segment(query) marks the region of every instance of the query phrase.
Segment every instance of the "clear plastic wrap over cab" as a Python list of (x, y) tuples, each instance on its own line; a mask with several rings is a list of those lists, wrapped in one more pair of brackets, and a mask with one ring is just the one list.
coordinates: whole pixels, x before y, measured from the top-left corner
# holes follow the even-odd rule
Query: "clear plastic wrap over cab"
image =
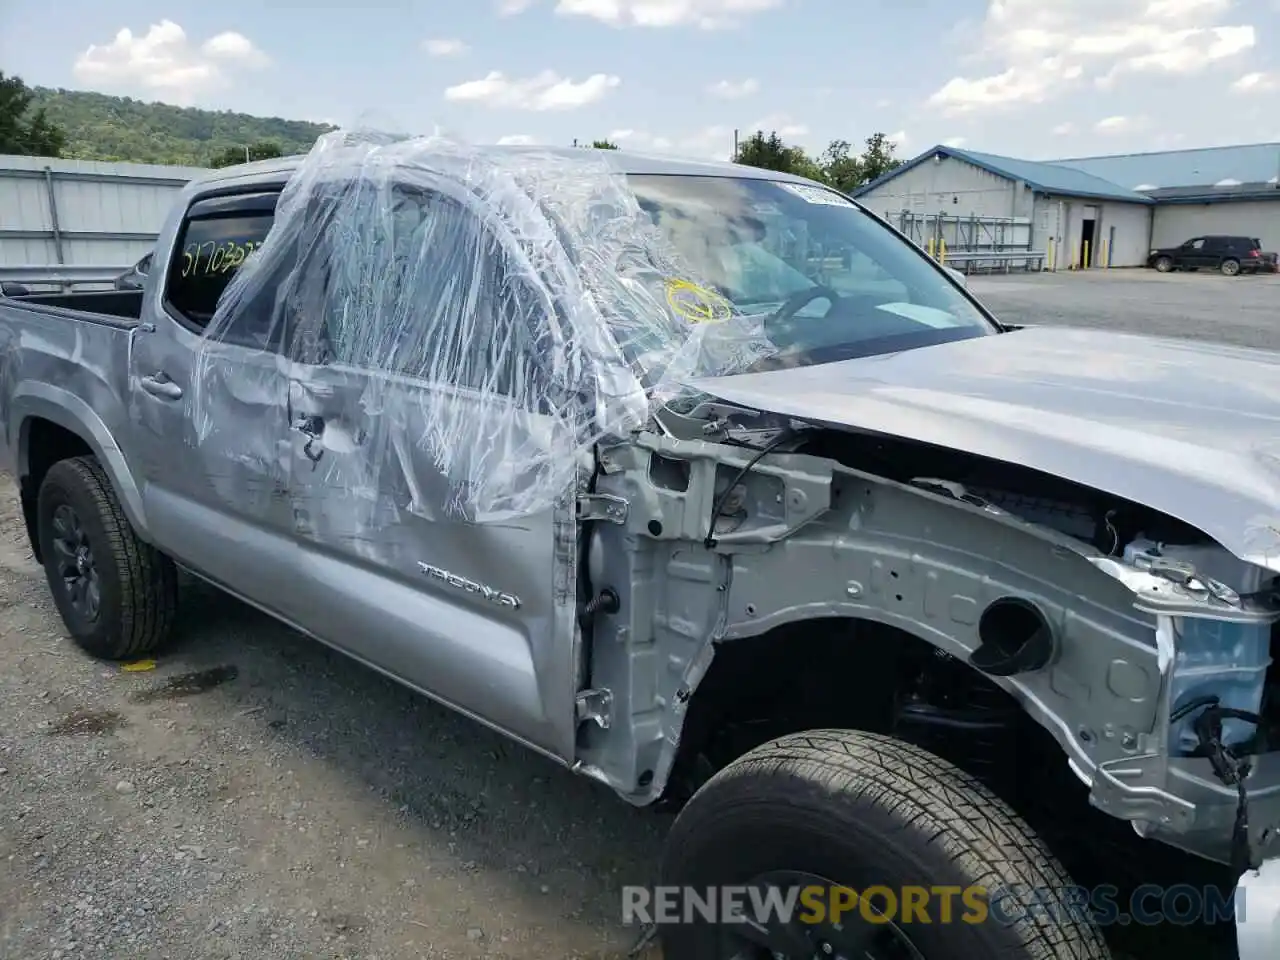
[[(198, 436), (213, 429), (200, 385), (247, 374), (229, 370), (221, 342), (242, 342), (248, 326), (265, 349), (277, 349), (287, 370), (326, 365), (367, 371), (364, 412), (394, 411), (401, 425), (394, 435), (409, 438), (447, 481), (446, 512), (475, 522), (498, 521), (547, 509), (573, 487), (584, 454), (601, 438), (644, 428), (654, 405), (672, 397), (687, 378), (729, 374), (774, 351), (755, 318), (733, 315), (714, 324), (694, 324), (677, 313), (664, 295), (672, 282), (700, 284), (640, 207), (625, 178), (595, 151), (547, 151), (473, 147), (439, 138), (402, 138), (340, 131), (321, 137), (284, 187), (270, 235), (232, 279), (206, 332), (197, 362), (194, 416)], [(386, 451), (368, 450), (367, 464), (382, 463)]]

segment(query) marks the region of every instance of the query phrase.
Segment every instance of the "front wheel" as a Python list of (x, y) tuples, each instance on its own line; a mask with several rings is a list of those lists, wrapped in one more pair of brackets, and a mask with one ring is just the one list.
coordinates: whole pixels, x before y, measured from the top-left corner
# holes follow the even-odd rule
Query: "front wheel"
[[(699, 790), (678, 817), (667, 843), (661, 880), (667, 908), (674, 897), (681, 910), (667, 913), (681, 921), (662, 926), (665, 960), (752, 960), (756, 958), (879, 960), (1108, 960), (1112, 955), (1076, 896), (1064, 870), (1037, 835), (1004, 803), (960, 769), (912, 745), (882, 735), (826, 729), (787, 736), (757, 748), (718, 773)], [(721, 906), (732, 895), (742, 907), (735, 920)], [(705, 903), (722, 910), (708, 917)], [(1030, 894), (1034, 908), (1019, 908)]]
[(1157, 272), (1166, 273), (1172, 271), (1174, 264), (1172, 258), (1165, 256), (1161, 256), (1155, 260), (1154, 266)]
[(1225, 259), (1221, 264), (1220, 269), (1222, 274), (1226, 276), (1235, 276), (1239, 274), (1241, 270), (1241, 265), (1239, 261), (1234, 259)]
[(177, 607), (177, 573), (172, 561), (138, 537), (120, 507), (109, 478), (94, 457), (78, 457), (54, 463), (44, 478), (38, 493), (37, 530), (41, 555), (53, 599), (73, 640), (91, 655), (106, 659), (131, 659), (150, 652), (162, 644), (171, 630)]

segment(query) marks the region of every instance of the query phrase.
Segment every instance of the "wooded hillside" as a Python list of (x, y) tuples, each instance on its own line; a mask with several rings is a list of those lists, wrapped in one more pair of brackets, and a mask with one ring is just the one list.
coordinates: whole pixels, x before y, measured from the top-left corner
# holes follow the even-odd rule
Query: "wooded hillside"
[(309, 150), (318, 136), (335, 128), (326, 125), (303, 121), (256, 117), (239, 113), (181, 107), (89, 92), (32, 87), (32, 110), (44, 109), (48, 122), (66, 134), (62, 155), (68, 158), (198, 166), (210, 166), (222, 155), (266, 142), (276, 143), (285, 155)]

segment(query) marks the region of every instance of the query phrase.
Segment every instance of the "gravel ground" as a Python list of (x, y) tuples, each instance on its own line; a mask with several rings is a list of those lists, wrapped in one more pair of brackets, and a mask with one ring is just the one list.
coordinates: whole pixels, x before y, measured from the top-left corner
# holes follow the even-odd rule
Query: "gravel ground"
[[(86, 957), (158, 960), (275, 960), (279, 958), (622, 958), (637, 936), (619, 925), (620, 885), (652, 882), (667, 817), (631, 809), (607, 792), (281, 627), (275, 622), (207, 589), (188, 591), (178, 641), (149, 672), (130, 672), (89, 660), (67, 640), (25, 541), (11, 482), (0, 475), (0, 957), (16, 960)], [(971, 287), (1002, 316), (1015, 322), (1102, 325), (1183, 336), (1211, 335), (1247, 345), (1280, 347), (1280, 280), (1114, 271), (1081, 276), (972, 278)]]
[(1103, 327), (1168, 336), (1214, 339), (1243, 346), (1280, 349), (1280, 274), (1228, 277), (1206, 272), (1163, 274), (1137, 268), (1070, 273), (970, 277), (969, 288), (1000, 317), (1016, 323)]
[(86, 658), (66, 638), (39, 568), (31, 559), (9, 479), (0, 476), (0, 957), (26, 960), (79, 957), (272, 960), (276, 958), (474, 958), (624, 957), (638, 934), (620, 926), (620, 884), (652, 882), (666, 817), (631, 809), (605, 790), (389, 682), (214, 591), (198, 589), (185, 601), (178, 641), (150, 672), (130, 673)]

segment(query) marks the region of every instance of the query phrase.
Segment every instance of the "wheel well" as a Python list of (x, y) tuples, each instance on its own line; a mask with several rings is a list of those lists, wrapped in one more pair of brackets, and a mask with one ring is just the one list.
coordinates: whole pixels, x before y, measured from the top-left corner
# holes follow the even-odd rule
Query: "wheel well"
[(23, 422), (21, 449), (25, 452), (19, 483), (20, 500), (25, 524), (32, 551), (37, 562), (42, 562), (37, 529), (37, 502), (39, 489), (49, 469), (59, 461), (75, 457), (94, 454), (92, 448), (81, 436), (57, 423), (43, 418), (33, 417)]
[(1066, 778), (1065, 790), (1081, 784), (1069, 772), (1066, 755), (1052, 735), (1027, 715), (1015, 698), (967, 663), (904, 630), (872, 621), (836, 617), (789, 624), (757, 637), (720, 642), (708, 671), (690, 701), (663, 803), (678, 806), (715, 772), (764, 742), (806, 729), (843, 728), (886, 734), (917, 744), (980, 778), (1017, 809), (1029, 778), (1015, 776), (1019, 755), (1036, 759), (1038, 768), (1054, 768)]
[(1159, 844), (1139, 840), (1129, 824), (1092, 808), (1088, 788), (1071, 771), (1063, 748), (1010, 694), (969, 665), (907, 631), (875, 622), (852, 619), (823, 619), (787, 625), (760, 636), (720, 642), (710, 668), (690, 700), (676, 759), (662, 803), (677, 807), (718, 770), (762, 743), (806, 729), (845, 728), (885, 734), (916, 744), (982, 780), (1039, 831), (1079, 881), (1141, 883), (1156, 877), (1171, 884), (1196, 876), (1214, 884), (1222, 880), (1218, 866)]
[(763, 742), (785, 734), (820, 727), (843, 727), (882, 733), (894, 733), (900, 703), (922, 665), (952, 663), (1013, 703), (1012, 698), (968, 667), (941, 653), (926, 641), (900, 629), (872, 621), (833, 617), (787, 624), (760, 636), (719, 642), (710, 667), (691, 698), (671, 779), (673, 795), (692, 790), (713, 772)]

